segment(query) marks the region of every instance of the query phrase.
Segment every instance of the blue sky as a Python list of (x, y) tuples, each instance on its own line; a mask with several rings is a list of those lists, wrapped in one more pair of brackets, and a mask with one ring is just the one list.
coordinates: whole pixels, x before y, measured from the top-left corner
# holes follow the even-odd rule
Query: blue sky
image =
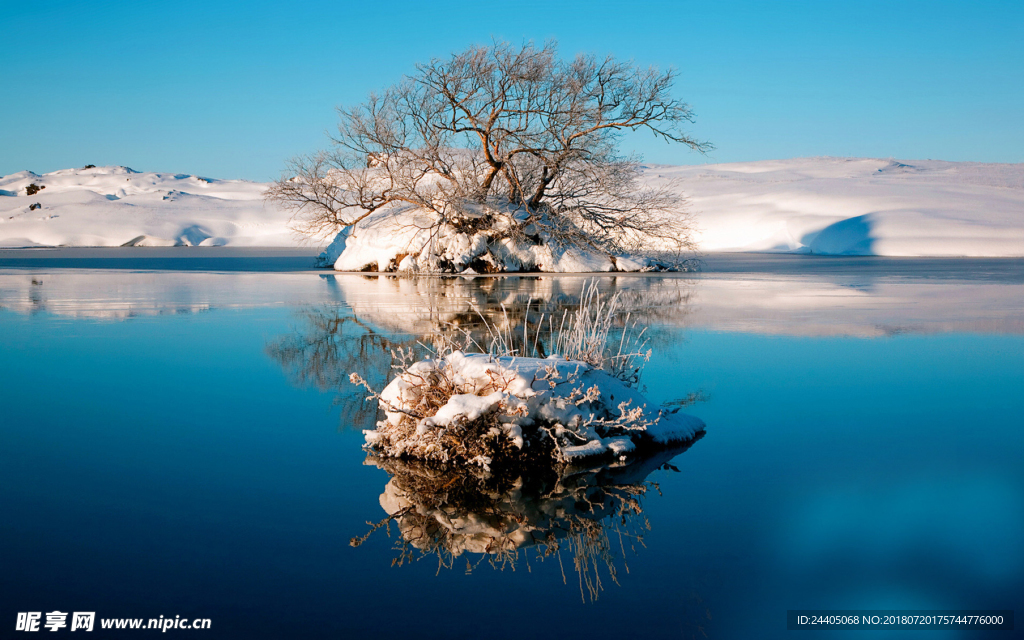
[(678, 95), (691, 103), (699, 117), (691, 132), (718, 147), (706, 157), (644, 137), (627, 138), (624, 150), (641, 152), (648, 161), (682, 164), (825, 155), (1024, 162), (1024, 2), (555, 2), (333, 2), (289, 3), (247, 2), (0, 2), (0, 67), (6, 73), (0, 88), (0, 175), (24, 169), (42, 172), (87, 164), (124, 164), (137, 169), (263, 180), (278, 177), (287, 157), (322, 147), (337, 104), (360, 102), (369, 91), (395, 82), (418, 62), (496, 38), (518, 41), (557, 38), (564, 56), (584, 51), (679, 69)]

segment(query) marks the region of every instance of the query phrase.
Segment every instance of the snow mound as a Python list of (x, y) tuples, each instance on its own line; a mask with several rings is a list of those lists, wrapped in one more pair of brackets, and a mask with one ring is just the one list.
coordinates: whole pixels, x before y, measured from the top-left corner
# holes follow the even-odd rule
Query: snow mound
[(621, 457), (639, 447), (689, 441), (704, 431), (704, 423), (697, 418), (651, 406), (640, 392), (603, 370), (559, 357), (535, 358), (499, 357), (455, 351), (442, 358), (418, 361), (390, 382), (377, 398), (386, 416), (374, 430), (364, 431), (366, 446), (379, 455), (457, 464), (475, 464), (487, 469), (492, 462), (537, 456), (567, 462), (598, 456)]
[(288, 229), (289, 214), (263, 201), (267, 184), (236, 180), (215, 180), (192, 175), (142, 172), (119, 166), (62, 170), (40, 175), (27, 170), (0, 178), (0, 246), (222, 246), (299, 246), (302, 240)]
[(924, 256), (1024, 256), (1024, 164), (988, 164), (982, 163), (824, 157), (694, 166), (647, 166), (643, 178), (651, 184), (665, 184), (672, 179), (687, 196), (699, 227), (697, 239), (701, 251), (764, 251), (843, 255)]

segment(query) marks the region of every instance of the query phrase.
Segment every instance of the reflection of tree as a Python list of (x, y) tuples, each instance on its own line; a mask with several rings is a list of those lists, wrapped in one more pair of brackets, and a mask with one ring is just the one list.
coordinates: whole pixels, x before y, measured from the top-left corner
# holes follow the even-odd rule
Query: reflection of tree
[(440, 567), (452, 568), (463, 553), (480, 557), (467, 560), (467, 572), (485, 562), (496, 568), (515, 567), (521, 562), (557, 560), (565, 580), (566, 569), (562, 552), (571, 557), (583, 597), (595, 600), (604, 586), (603, 575), (618, 583), (617, 563), (625, 564), (627, 546), (634, 554), (643, 544), (643, 535), (651, 527), (643, 513), (643, 499), (656, 484), (646, 479), (656, 469), (675, 469), (669, 462), (693, 443), (594, 468), (531, 468), (529, 473), (503, 471), (492, 474), (477, 469), (443, 470), (418, 462), (372, 456), (367, 460), (392, 475), (379, 501), (389, 516), (373, 525), (366, 535), (351, 540), (357, 547), (379, 529), (397, 525), (399, 537), (392, 565), (400, 565), (424, 557), (436, 557)]
[[(571, 316), (579, 306), (588, 279), (574, 278), (547, 297), (540, 291), (527, 289), (519, 293), (497, 278), (482, 279), (472, 309), (437, 317), (444, 319), (445, 328), (456, 326), (467, 331), (480, 345), (486, 345), (488, 329), (510, 333), (511, 344), (519, 353), (530, 356), (546, 357), (562, 319)], [(659, 280), (654, 288), (651, 279), (595, 278), (604, 300), (618, 295), (618, 312), (612, 325), (620, 330), (628, 326), (648, 327), (647, 335), (652, 347), (678, 340), (678, 334), (669, 335), (664, 331), (649, 329), (654, 325), (664, 324), (677, 329), (688, 314), (694, 283), (680, 279)], [(619, 332), (612, 331), (612, 335), (618, 339)]]
[(415, 344), (415, 339), (390, 336), (378, 332), (354, 316), (346, 308), (334, 306), (305, 309), (301, 314), (304, 323), (301, 329), (281, 337), (267, 346), (267, 352), (300, 386), (312, 386), (322, 391), (334, 391), (338, 393), (335, 402), (341, 409), (341, 424), (370, 429), (376, 420), (377, 404), (365, 402), (365, 393), (347, 381), (349, 372), (356, 365), (371, 384), (382, 386), (391, 378), (392, 351), (401, 347), (408, 347)]

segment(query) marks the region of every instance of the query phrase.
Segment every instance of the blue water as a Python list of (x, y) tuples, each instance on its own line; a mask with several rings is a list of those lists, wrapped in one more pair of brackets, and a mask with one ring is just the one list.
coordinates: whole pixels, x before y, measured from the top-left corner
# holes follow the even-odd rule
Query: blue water
[[(209, 310), (116, 318), (82, 316), (46, 309), (0, 309), (0, 636), (8, 637), (18, 611), (97, 611), (97, 618), (177, 616), (212, 619), (212, 631), (167, 633), (221, 638), (418, 637), (785, 638), (786, 609), (1021, 609), (1024, 587), (1024, 336), (1010, 332), (899, 333), (877, 337), (723, 330), (713, 322), (675, 323), (663, 312), (651, 330), (658, 340), (644, 378), (651, 400), (666, 401), (699, 391), (705, 399), (685, 409), (707, 422), (707, 435), (649, 478), (660, 486), (642, 499), (649, 527), (639, 548), (617, 558), (618, 585), (607, 578), (596, 602), (582, 592), (570, 555), (540, 562), (524, 548), (514, 569), (494, 570), (484, 562), (467, 574), (465, 557), (444, 569), (434, 557), (392, 568), (397, 531), (378, 531), (356, 549), (348, 543), (386, 515), (378, 501), (389, 474), (364, 462), (359, 430), (371, 424), (351, 415), (356, 396), (329, 372), (303, 376), (274, 354), (275, 345), (310, 336), (309, 309), (360, 320), (346, 324), (332, 365), (340, 380), (383, 351), (366, 347), (368, 332), (390, 342), (415, 339), (337, 296), (314, 292), (304, 302), (219, 309), (215, 293)], [(920, 632), (920, 638), (1009, 636), (1005, 634)], [(812, 637), (859, 637), (854, 633), (805, 632)]]

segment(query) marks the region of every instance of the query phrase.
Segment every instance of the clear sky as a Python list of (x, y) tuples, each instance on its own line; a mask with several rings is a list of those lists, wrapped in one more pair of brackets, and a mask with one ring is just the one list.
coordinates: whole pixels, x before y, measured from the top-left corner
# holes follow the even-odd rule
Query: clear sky
[(496, 38), (513, 41), (557, 39), (564, 56), (586, 51), (680, 70), (677, 94), (694, 106), (698, 119), (691, 132), (718, 147), (706, 157), (644, 137), (628, 138), (625, 151), (640, 151), (648, 161), (681, 164), (825, 155), (1024, 162), (1024, 1), (973, 1), (801, 2), (572, 2), (544, 1), (340, 2), (149, 2), (61, 2), (0, 0), (0, 175), (24, 169), (42, 172), (88, 164), (122, 164), (136, 169), (262, 180), (278, 177), (288, 157), (324, 146), (326, 131), (335, 125), (335, 105), (361, 101), (369, 91), (393, 83), (420, 62)]

